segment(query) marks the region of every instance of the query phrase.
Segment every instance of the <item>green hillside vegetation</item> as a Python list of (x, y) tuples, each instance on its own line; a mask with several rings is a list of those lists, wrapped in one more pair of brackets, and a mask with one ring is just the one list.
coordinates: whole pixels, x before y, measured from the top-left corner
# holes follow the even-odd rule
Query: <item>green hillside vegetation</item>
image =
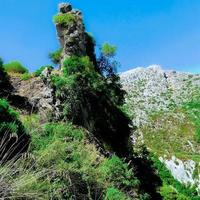
[(27, 134), (25, 129), (20, 121), (19, 121), (17, 112), (16, 112), (11, 108), (10, 107), (7, 101), (3, 99), (0, 99), (0, 143), (1, 153), (0, 157), (1, 163), (3, 163), (11, 159), (16, 158), (22, 153), (27, 150), (29, 142), (29, 137)]
[[(28, 153), (26, 157), (10, 164), (1, 167), (1, 174), (3, 177), (3, 183), (6, 184), (9, 189), (9, 196), (15, 199), (15, 197), (33, 199), (78, 199), (115, 199), (115, 196), (124, 199), (130, 199), (130, 193), (136, 190), (139, 183), (137, 179), (134, 177), (134, 173), (130, 167), (119, 158), (115, 156), (108, 158), (101, 155), (93, 144), (91, 144), (87, 138), (87, 131), (83, 129), (74, 127), (71, 123), (54, 123), (40, 124), (38, 115), (34, 115), (32, 116), (22, 116), (22, 120), (32, 139)], [(17, 175), (12, 176), (13, 170)], [(2, 192), (6, 192), (1, 187)], [(5, 193), (6, 198), (8, 194)]]
[[(192, 90), (190, 99), (178, 106), (173, 101), (169, 105), (169, 110), (156, 112), (149, 111), (150, 122), (140, 127), (131, 126), (131, 117), (136, 113), (130, 113), (130, 107), (124, 106), (126, 93), (123, 89), (117, 71), (119, 64), (115, 59), (117, 47), (106, 42), (99, 48), (99, 57), (95, 56), (95, 40), (83, 29), (84, 25), (79, 21), (85, 46), (84, 53), (80, 51), (80, 56), (64, 54), (66, 50), (72, 43), (67, 44), (67, 48), (61, 48), (49, 54), (49, 58), (56, 66), (60, 63), (62, 71), (55, 70), (50, 66), (42, 66), (31, 75), (21, 63), (14, 61), (3, 65), (3, 61), (0, 58), (0, 174), (0, 199), (23, 200), (135, 200), (200, 200), (196, 189), (182, 184), (173, 178), (172, 174), (159, 159), (160, 155), (169, 158), (174, 155), (183, 160), (190, 159), (200, 163), (200, 111), (199, 94), (197, 90)], [(77, 28), (76, 19), (78, 15), (70, 13), (58, 14), (53, 19), (56, 26)], [(29, 84), (29, 79), (33, 80), (30, 89), (37, 85), (32, 95), (22, 91), (22, 95), (10, 89), (11, 85)], [(142, 132), (144, 137), (144, 144), (133, 146), (134, 138), (129, 137), (137, 132)], [(33, 107), (39, 100), (46, 101), (38, 104), (41, 108), (47, 101), (49, 110), (47, 115), (44, 110), (39, 108), (33, 111)], [(167, 93), (163, 93), (164, 101), (171, 98), (172, 90)], [(138, 105), (134, 102), (133, 106), (142, 109), (146, 101), (142, 100), (143, 106)], [(147, 84), (139, 79), (139, 87), (143, 88)], [(140, 88), (130, 97), (135, 97), (140, 93)], [(77, 30), (71, 30), (64, 33), (66, 38), (68, 32), (77, 33)], [(193, 176), (198, 176), (199, 170), (197, 166)], [(42, 93), (41, 97), (37, 93), (41, 86)], [(50, 69), (46, 74), (41, 72), (46, 68)], [(27, 105), (28, 112), (20, 110)], [(33, 102), (29, 99), (29, 94), (33, 98)], [(158, 99), (152, 98), (152, 103)], [(67, 4), (62, 4), (66, 9)], [(26, 90), (30, 88), (24, 86)], [(79, 38), (76, 34), (75, 39)], [(18, 112), (13, 109), (17, 108)], [(71, 26), (74, 22), (75, 26)]]
[(28, 69), (25, 69), (27, 68), (23, 66), (20, 62), (16, 61), (12, 61), (10, 62), (3, 65), (5, 66), (3, 66), (6, 72), (13, 73), (17, 73), (21, 74), (28, 73)]

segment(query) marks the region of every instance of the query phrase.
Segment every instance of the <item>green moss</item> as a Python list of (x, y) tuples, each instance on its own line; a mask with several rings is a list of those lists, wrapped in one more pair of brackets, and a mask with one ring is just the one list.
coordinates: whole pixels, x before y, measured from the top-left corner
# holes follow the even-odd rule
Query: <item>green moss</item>
[(74, 23), (76, 21), (76, 17), (75, 15), (70, 13), (65, 13), (67, 14), (63, 14), (55, 15), (53, 18), (54, 23), (62, 25), (68, 25)]

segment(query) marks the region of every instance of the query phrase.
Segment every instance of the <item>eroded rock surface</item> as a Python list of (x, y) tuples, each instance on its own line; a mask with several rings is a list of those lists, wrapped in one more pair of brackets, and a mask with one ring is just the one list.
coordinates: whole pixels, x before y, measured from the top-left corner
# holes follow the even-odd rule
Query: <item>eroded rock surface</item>
[(154, 65), (147, 68), (137, 68), (120, 74), (121, 81), (124, 89), (127, 91), (126, 102), (129, 111), (132, 116), (134, 125), (139, 126), (148, 123), (149, 114), (155, 112), (168, 110), (175, 105), (177, 105), (185, 102), (192, 97), (195, 92), (200, 89), (200, 75), (180, 72), (169, 70), (163, 70), (159, 65)]
[[(14, 106), (23, 110), (30, 113), (36, 111), (45, 116), (54, 111), (54, 93), (53, 89), (48, 81), (48, 79), (44, 77), (43, 79), (40, 77), (35, 77), (30, 79), (26, 81), (22, 81), (19, 77), (11, 77), (10, 80), (12, 85), (14, 89), (12, 93), (12, 96), (14, 96), (18, 99), (15, 100), (18, 101), (18, 105), (16, 101)], [(23, 103), (21, 108), (20, 102), (20, 98)], [(26, 108), (25, 104), (29, 106)]]
[(62, 48), (63, 49), (62, 54), (62, 59), (61, 64), (65, 58), (76, 55), (79, 56), (85, 56), (86, 54), (86, 42), (85, 29), (82, 17), (82, 13), (78, 10), (74, 10), (70, 4), (65, 3), (61, 3), (60, 5), (59, 3), (59, 11), (58, 15), (68, 15), (74, 17), (75, 19), (74, 21), (70, 21), (67, 23), (56, 23), (57, 34)]

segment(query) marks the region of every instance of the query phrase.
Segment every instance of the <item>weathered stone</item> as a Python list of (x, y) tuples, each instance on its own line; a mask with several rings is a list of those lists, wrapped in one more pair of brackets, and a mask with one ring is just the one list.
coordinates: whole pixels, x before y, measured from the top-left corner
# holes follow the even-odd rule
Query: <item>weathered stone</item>
[[(190, 99), (191, 98), (191, 94), (196, 87), (200, 88), (200, 75), (191, 74), (189, 73), (177, 72), (173, 70), (163, 70), (160, 66), (156, 65), (151, 66), (146, 68), (139, 67), (120, 74), (121, 81), (124, 89), (127, 91), (126, 102), (128, 106), (132, 116), (134, 116), (133, 122), (135, 126), (140, 127), (138, 126), (143, 125), (149, 122), (149, 117), (150, 113), (162, 110), (163, 111), (167, 111), (171, 105), (178, 105)], [(186, 86), (191, 83), (190, 87)]]
[[(59, 7), (60, 11), (65, 12), (67, 11), (70, 14), (74, 15), (76, 19), (75, 22), (67, 24), (56, 24), (57, 33), (61, 46), (63, 50), (62, 55), (61, 66), (63, 62), (66, 58), (67, 58), (74, 55), (79, 56), (85, 56), (86, 54), (86, 44), (85, 29), (83, 21), (81, 12), (78, 10), (71, 10), (70, 11), (71, 7), (69, 7), (69, 4), (66, 4), (62, 3)], [(67, 9), (68, 7), (70, 8), (68, 9)]]
[(60, 3), (59, 6), (59, 12), (64, 14), (65, 13), (70, 12), (72, 10), (72, 6), (70, 4), (64, 3)]

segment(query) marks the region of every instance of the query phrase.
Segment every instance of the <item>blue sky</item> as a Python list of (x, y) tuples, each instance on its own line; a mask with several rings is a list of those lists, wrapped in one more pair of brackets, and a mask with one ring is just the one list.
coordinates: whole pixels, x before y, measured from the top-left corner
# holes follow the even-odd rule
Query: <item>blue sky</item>
[[(75, 8), (81, 9), (83, 13), (87, 31), (92, 33), (96, 40), (98, 45), (104, 42), (109, 42), (116, 45), (118, 49), (117, 59), (121, 64), (119, 71), (124, 71), (137, 66), (147, 66), (153, 64), (159, 64), (168, 69), (174, 69), (183, 71), (196, 72), (200, 73), (200, 0), (69, 0)], [(52, 17), (57, 11), (57, 4), (63, 1), (57, 0), (0, 0), (0, 55), (6, 63), (11, 60), (19, 60), (32, 71), (43, 65), (50, 64), (48, 57), (48, 53), (58, 48), (59, 46), (57, 39), (54, 25), (52, 21)]]

